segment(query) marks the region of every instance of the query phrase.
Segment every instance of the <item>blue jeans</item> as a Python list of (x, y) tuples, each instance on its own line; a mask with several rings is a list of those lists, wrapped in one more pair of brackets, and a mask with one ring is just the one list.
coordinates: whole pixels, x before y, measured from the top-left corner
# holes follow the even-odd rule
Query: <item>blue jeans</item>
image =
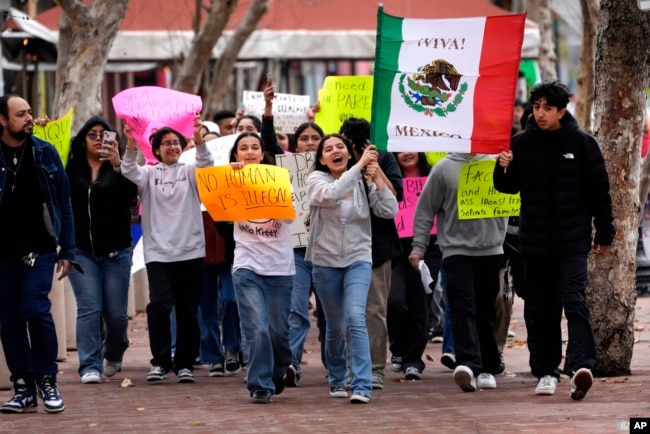
[[(117, 251), (117, 256), (111, 257), (105, 256), (93, 257), (78, 249), (75, 250), (75, 261), (80, 264), (85, 274), (82, 274), (73, 267), (69, 275), (77, 305), (76, 341), (80, 365), (78, 371), (82, 375), (90, 371), (103, 372), (103, 359), (113, 362), (120, 362), (129, 344), (127, 335), (128, 325), (127, 305), (131, 262), (131, 247)], [(102, 342), (102, 320), (104, 327), (104, 339)]]
[(0, 335), (8, 367), (11, 374), (10, 380), (13, 382), (22, 377), (28, 385), (33, 383), (35, 379), (43, 375), (49, 375), (56, 377), (58, 370), (56, 359), (58, 351), (58, 345), (55, 327), (51, 312), (51, 303), (48, 297), (52, 287), (52, 278), (57, 257), (57, 253), (42, 253), (37, 258), (33, 267), (25, 266), (21, 260), (0, 260)]
[(309, 307), (309, 301), (312, 278), (312, 267), (311, 263), (305, 260), (305, 249), (294, 249), (294, 256), (296, 268), (296, 273), (293, 277), (293, 287), (291, 297), (291, 309), (289, 317), (290, 331), (290, 344), (292, 352), (292, 364), (296, 367), (299, 373), (304, 348), (304, 344), (310, 328)]
[(346, 327), (350, 337), (350, 372), (352, 376), (351, 390), (355, 393), (361, 393), (369, 397), (372, 393), (371, 378), (372, 370), (369, 341), (366, 323), (366, 304), (372, 272), (371, 262), (358, 261), (345, 268), (337, 268), (313, 266), (313, 283), (321, 304), (326, 321), (325, 357), (328, 370), (329, 382), (330, 387), (346, 386), (347, 376), (346, 335)]
[(200, 306), (199, 324), (201, 331), (201, 337), (200, 356), (203, 363), (215, 364), (224, 362), (224, 349), (237, 354), (240, 350), (240, 340), (241, 336), (239, 322), (239, 314), (233, 286), (230, 265), (213, 265), (204, 267), (204, 274), (203, 287)]
[(283, 377), (291, 362), (291, 350), (289, 344), (289, 329), (288, 318), (290, 309), (292, 282), (292, 276), (263, 276), (247, 269), (238, 269), (233, 275), (234, 284), (244, 336), (248, 345), (248, 362), (247, 387), (251, 394), (257, 391), (264, 390), (275, 393), (274, 379), (279, 379)]

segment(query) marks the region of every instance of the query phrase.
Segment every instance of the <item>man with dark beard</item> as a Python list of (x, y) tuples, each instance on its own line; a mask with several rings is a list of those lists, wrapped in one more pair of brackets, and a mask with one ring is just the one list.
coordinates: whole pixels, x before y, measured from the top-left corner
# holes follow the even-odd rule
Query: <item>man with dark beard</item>
[(68, 275), (73, 260), (74, 240), (73, 218), (68, 180), (58, 153), (52, 145), (33, 136), (33, 119), (30, 106), (25, 100), (15, 95), (7, 95), (0, 98), (0, 248), (0, 336), (15, 392), (14, 396), (0, 407), (0, 411), (6, 413), (36, 412), (37, 408), (36, 393), (42, 398), (46, 413), (62, 412), (65, 408), (56, 384), (58, 343), (48, 295), (50, 291), (55, 266), (59, 281)]

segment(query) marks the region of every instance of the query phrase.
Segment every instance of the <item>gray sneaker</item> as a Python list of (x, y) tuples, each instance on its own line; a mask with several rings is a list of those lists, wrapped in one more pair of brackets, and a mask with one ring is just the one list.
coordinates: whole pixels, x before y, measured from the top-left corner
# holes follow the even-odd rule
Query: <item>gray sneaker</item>
[(384, 378), (380, 376), (376, 375), (373, 375), (372, 378), (372, 389), (384, 389)]
[(103, 365), (103, 374), (107, 377), (111, 377), (121, 371), (122, 362), (121, 361), (115, 362), (109, 361), (105, 359), (104, 358)]

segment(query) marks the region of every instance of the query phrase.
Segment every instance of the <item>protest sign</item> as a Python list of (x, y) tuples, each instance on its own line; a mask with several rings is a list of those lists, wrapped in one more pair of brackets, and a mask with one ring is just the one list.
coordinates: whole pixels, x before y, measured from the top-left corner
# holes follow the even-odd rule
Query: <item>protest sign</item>
[[(310, 99), (309, 95), (299, 95), (276, 93), (273, 102), (273, 122), (276, 132), (292, 134), (298, 126), (307, 121), (306, 111), (310, 108)], [(264, 113), (265, 103), (263, 92), (247, 91), (243, 91), (243, 102), (245, 113), (249, 115), (254, 115), (261, 119)]]
[[(398, 203), (398, 213), (394, 219), (399, 237), (402, 238), (413, 237), (413, 227), (415, 211), (419, 197), (428, 177), (408, 177), (402, 179), (403, 187), (403, 200)], [(436, 234), (437, 230), (435, 220), (430, 234)]]
[(300, 153), (277, 155), (275, 157), (277, 166), (288, 170), (292, 188), (292, 197), (294, 208), (296, 211), (296, 217), (291, 226), (294, 248), (303, 247), (307, 247), (308, 233), (304, 220), (309, 215), (309, 202), (307, 196), (307, 190), (306, 183), (307, 177), (312, 170), (315, 160), (315, 152), (309, 152), (305, 153)]
[(519, 195), (503, 194), (494, 188), (492, 175), (496, 160), (486, 160), (484, 161), (468, 163), (461, 170), (458, 186), (458, 219), (463, 220), (482, 218), (495, 218), (519, 215), (520, 201)]
[(126, 124), (132, 128), (132, 134), (148, 163), (158, 163), (151, 150), (149, 138), (156, 130), (166, 126), (174, 129), (186, 137), (191, 137), (194, 132), (194, 121), (196, 114), (202, 111), (202, 102), (199, 96), (155, 86), (143, 86), (123, 90), (112, 98), (113, 104), (117, 116), (123, 119)]
[(66, 167), (69, 155), (71, 143), (71, 137), (74, 113), (73, 109), (70, 109), (62, 118), (48, 122), (45, 126), (41, 126), (34, 124), (33, 135), (52, 144), (58, 152), (64, 166)]
[[(239, 134), (231, 134), (226, 136), (216, 138), (206, 142), (207, 147), (213, 155), (214, 162), (214, 166), (229, 165), (230, 152)], [(193, 163), (195, 162), (196, 152), (196, 148), (185, 150), (180, 156), (179, 161), (186, 164)]]
[(315, 115), (315, 121), (323, 130), (327, 134), (339, 132), (340, 127), (345, 120), (354, 117), (370, 120), (372, 103), (373, 76), (329, 76), (324, 79), (323, 88), (319, 90), (319, 99), (320, 109)]
[(276, 166), (264, 164), (249, 164), (240, 169), (233, 169), (230, 165), (196, 169), (196, 175), (200, 198), (214, 221), (236, 221), (267, 218), (272, 219), (294, 219), (296, 215), (293, 207), (289, 174), (287, 170)]

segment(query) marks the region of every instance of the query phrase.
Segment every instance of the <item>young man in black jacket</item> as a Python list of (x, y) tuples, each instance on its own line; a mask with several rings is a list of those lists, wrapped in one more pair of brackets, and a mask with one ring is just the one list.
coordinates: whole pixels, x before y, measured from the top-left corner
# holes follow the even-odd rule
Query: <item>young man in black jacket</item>
[[(533, 105), (533, 117), (529, 120), (525, 131), (513, 137), (510, 151), (500, 152), (493, 176), (495, 188), (504, 193), (521, 193), (521, 203), (519, 234), (522, 254), (526, 269), (526, 284), (530, 294), (534, 339), (536, 347), (531, 367), (532, 373), (539, 378), (536, 395), (553, 395), (560, 375), (559, 367), (562, 356), (561, 318), (563, 307), (567, 319), (569, 339), (567, 352), (568, 368), (571, 373), (571, 397), (576, 400), (582, 400), (594, 381), (591, 372), (596, 360), (595, 342), (585, 298), (588, 253), (600, 254), (611, 244), (615, 235), (608, 177), (603, 156), (595, 139), (579, 128), (576, 120), (566, 109), (571, 94), (564, 84), (554, 81), (537, 85), (532, 91), (530, 100)], [(592, 223), (596, 230), (592, 244)]]

